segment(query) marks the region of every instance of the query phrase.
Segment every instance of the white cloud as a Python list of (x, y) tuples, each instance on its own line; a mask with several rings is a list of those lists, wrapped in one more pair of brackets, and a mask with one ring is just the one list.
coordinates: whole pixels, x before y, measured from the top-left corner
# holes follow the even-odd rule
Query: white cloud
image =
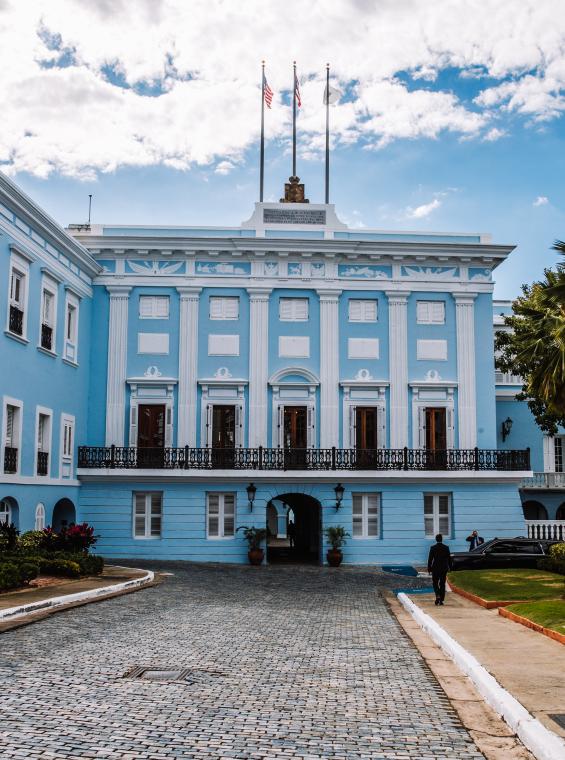
[(550, 202), (549, 201), (548, 197), (544, 196), (538, 196), (534, 201), (532, 205), (535, 207), (546, 205)]
[(235, 164), (230, 161), (224, 160), (225, 161), (220, 161), (217, 165), (215, 169), (216, 174), (224, 175), (228, 174), (235, 168)]
[(414, 208), (408, 207), (406, 211), (406, 218), (419, 219), (425, 218), (442, 205), (442, 201), (435, 197), (431, 202), (418, 206)]
[[(266, 138), (288, 140), (290, 109), (282, 104), (282, 91), (290, 89), (292, 57), (299, 60), (304, 106), (300, 114), (301, 148), (308, 157), (317, 157), (323, 148), (322, 82), (325, 60), (332, 60), (332, 77), (348, 97), (332, 111), (332, 135), (336, 146), (357, 143), (377, 149), (397, 139), (438, 138), (446, 132), (462, 138), (495, 140), (506, 134), (504, 120), (511, 113), (521, 113), (533, 121), (553, 119), (565, 110), (565, 17), (559, 0), (481, 0), (480, 14), (468, 0), (437, 0), (433, 3), (370, 3), (365, 0), (329, 0), (306, 5), (298, 0), (287, 0), (283, 15), (278, 4), (252, 0), (236, 5), (219, 0), (4, 0), (0, 2), (0, 90), (3, 106), (0, 139), (0, 165), (10, 172), (27, 171), (43, 177), (53, 172), (87, 178), (125, 166), (167, 165), (181, 170), (196, 165), (215, 167), (216, 173), (228, 172), (258, 138), (258, 84), (260, 59), (268, 57), (267, 76), (276, 98), (266, 117)], [(471, 105), (439, 87), (442, 70), (456, 68), (485, 87)]]

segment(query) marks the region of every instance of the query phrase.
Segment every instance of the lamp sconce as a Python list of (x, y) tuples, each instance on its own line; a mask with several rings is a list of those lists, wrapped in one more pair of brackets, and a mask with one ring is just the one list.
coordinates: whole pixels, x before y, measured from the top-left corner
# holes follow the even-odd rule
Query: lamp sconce
[(504, 442), (509, 435), (513, 424), (513, 420), (509, 417), (501, 423), (501, 431), (502, 441)]
[(341, 483), (337, 483), (339, 484), (334, 488), (336, 499), (336, 505), (335, 503), (336, 512), (339, 510), (343, 499), (345, 489)]
[(252, 511), (257, 489), (256, 488), (253, 483), (250, 483), (246, 488), (248, 499), (250, 510), (251, 511)]

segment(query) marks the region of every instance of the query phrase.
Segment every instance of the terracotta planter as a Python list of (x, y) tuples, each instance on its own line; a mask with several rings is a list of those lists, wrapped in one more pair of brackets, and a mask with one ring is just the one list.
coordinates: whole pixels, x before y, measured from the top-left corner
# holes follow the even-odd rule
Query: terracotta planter
[(327, 561), (331, 567), (338, 567), (341, 563), (343, 559), (343, 554), (341, 550), (337, 549), (329, 549), (327, 552)]
[(248, 552), (248, 556), (249, 560), (252, 565), (259, 565), (263, 562), (264, 554), (264, 550), (260, 548), (250, 549)]

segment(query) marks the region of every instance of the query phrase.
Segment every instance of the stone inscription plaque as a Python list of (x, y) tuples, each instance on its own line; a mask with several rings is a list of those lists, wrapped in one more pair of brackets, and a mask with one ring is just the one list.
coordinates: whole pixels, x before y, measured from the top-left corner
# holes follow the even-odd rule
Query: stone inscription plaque
[(263, 224), (289, 224), (304, 225), (308, 224), (315, 225), (326, 225), (326, 210), (285, 209), (263, 209)]

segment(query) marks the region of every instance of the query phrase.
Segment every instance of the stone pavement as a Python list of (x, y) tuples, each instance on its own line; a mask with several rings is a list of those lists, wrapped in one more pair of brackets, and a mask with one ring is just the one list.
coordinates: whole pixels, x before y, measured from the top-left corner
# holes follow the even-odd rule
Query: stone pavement
[[(40, 623), (4, 633), (0, 636), (0, 758), (94, 758), (163, 760), (167, 758), (319, 758), (357, 760), (368, 758), (471, 759), (482, 757), (416, 648), (403, 632), (377, 590), (398, 585), (399, 579), (374, 571), (316, 568), (185, 565), (164, 583), (138, 593), (60, 613)], [(188, 681), (164, 682), (122, 677), (126, 671), (138, 665), (169, 669), (189, 668)]]

